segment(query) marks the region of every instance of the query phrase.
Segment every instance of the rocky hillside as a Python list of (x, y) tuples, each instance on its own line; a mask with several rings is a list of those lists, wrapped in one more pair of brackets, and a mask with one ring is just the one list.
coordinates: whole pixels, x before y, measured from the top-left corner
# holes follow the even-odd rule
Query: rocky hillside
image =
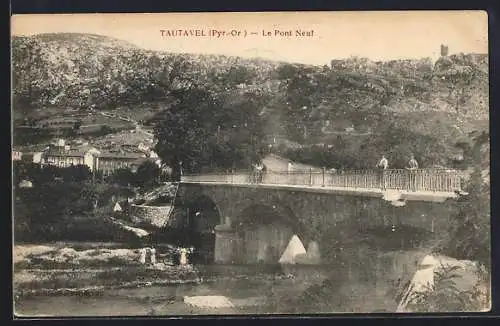
[(168, 96), (170, 90), (184, 86), (186, 83), (194, 81), (205, 83), (241, 66), (247, 67), (251, 72), (247, 77), (262, 81), (266, 79), (269, 71), (279, 64), (257, 60), (243, 60), (238, 57), (182, 55), (154, 52), (138, 48), (128, 43), (104, 36), (85, 34), (59, 33), (61, 34), (44, 34), (27, 37), (14, 37), (12, 41), (13, 81), (14, 98), (18, 108), (48, 106), (82, 108), (93, 106), (99, 109), (108, 109), (121, 104), (160, 100)]
[(489, 104), (488, 99), (488, 63), (486, 54), (461, 54), (442, 57), (436, 63), (428, 59), (375, 62), (362, 58), (332, 61), (330, 66), (315, 66), (211, 55), (176, 54), (144, 50), (122, 41), (98, 35), (61, 33), (12, 38), (14, 112), (29, 116), (30, 112), (74, 108), (105, 110), (123, 106), (140, 107), (147, 103), (156, 108), (167, 107), (173, 91), (195, 85), (210, 90), (213, 94), (230, 93), (239, 96), (249, 92), (266, 95), (266, 102), (262, 104), (268, 134), (276, 134), (303, 144), (331, 143), (340, 136), (356, 140), (361, 146), (364, 140), (385, 132), (384, 137), (392, 130), (409, 130), (419, 137), (433, 137), (451, 144), (475, 129), (488, 129)]

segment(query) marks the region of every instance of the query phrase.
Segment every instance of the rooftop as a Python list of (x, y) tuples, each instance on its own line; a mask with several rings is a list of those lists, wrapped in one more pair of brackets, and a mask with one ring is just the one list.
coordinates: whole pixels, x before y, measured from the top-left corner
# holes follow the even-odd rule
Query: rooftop
[(145, 156), (143, 153), (125, 152), (103, 152), (98, 155), (98, 157), (103, 158), (107, 158), (126, 159), (136, 159), (145, 158)]
[(78, 157), (83, 157), (87, 151), (86, 150), (78, 149), (71, 149), (67, 150), (63, 147), (59, 148), (55, 147), (57, 148), (51, 148), (44, 153), (45, 156), (57, 156)]
[(92, 151), (99, 152), (96, 148), (89, 145), (83, 145), (75, 147), (70, 146), (69, 150), (62, 146), (52, 146), (54, 145), (48, 147), (50, 148), (44, 152), (44, 155), (49, 156), (70, 156), (74, 157), (76, 156), (80, 157), (85, 155), (87, 152)]
[(13, 148), (14, 151), (19, 151), (23, 153), (29, 153), (42, 152), (46, 150), (48, 146), (49, 145), (43, 144), (41, 145), (33, 145), (21, 146)]

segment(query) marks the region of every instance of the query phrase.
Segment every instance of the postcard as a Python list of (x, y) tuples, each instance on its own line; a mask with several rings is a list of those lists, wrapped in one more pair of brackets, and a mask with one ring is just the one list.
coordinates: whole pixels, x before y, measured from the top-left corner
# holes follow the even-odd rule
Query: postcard
[(485, 312), (491, 310), (488, 19), (484, 11), (360, 11), (356, 12), (309, 12), (15, 15), (11, 16), (13, 209), (13, 309), (15, 317), (156, 316), (457, 312)]

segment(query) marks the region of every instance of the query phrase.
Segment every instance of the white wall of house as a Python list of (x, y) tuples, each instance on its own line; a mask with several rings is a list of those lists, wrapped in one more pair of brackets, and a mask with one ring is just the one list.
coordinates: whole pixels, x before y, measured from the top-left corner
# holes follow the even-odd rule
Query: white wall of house
[(85, 153), (84, 158), (84, 164), (88, 166), (90, 169), (90, 171), (94, 171), (94, 168), (97, 168), (96, 164), (95, 164), (97, 156), (100, 152), (97, 149), (93, 148), (92, 148)]
[(43, 152), (36, 152), (34, 153), (33, 154), (33, 163), (40, 163), (42, 162), (42, 158)]
[[(274, 154), (270, 154), (263, 159), (263, 164), (266, 165), (268, 171), (283, 172), (288, 171), (288, 164), (290, 160)], [(314, 171), (320, 171), (321, 168), (296, 162), (292, 162), (292, 171), (308, 171), (311, 169)]]
[(46, 158), (42, 160), (42, 163), (50, 165), (52, 165), (63, 168), (64, 167), (68, 167), (72, 165), (76, 165), (85, 164), (84, 157), (74, 156), (47, 156)]
[(86, 152), (84, 156), (84, 164), (88, 166), (91, 172), (92, 171), (94, 170), (94, 153), (90, 152)]
[(12, 154), (12, 159), (15, 160), (21, 160), (22, 158), (22, 152), (18, 151), (13, 151)]

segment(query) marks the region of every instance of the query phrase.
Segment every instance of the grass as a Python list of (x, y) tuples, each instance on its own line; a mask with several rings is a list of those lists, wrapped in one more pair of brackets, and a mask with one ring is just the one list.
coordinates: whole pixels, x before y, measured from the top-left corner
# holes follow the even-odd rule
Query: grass
[[(16, 294), (21, 295), (28, 293), (57, 293), (71, 290), (76, 292), (100, 289), (104, 287), (119, 287), (150, 283), (160, 284), (198, 282), (199, 278), (196, 270), (177, 266), (166, 266), (160, 270), (141, 265), (138, 260), (139, 254), (137, 250), (123, 249), (124, 245), (112, 244), (83, 243), (76, 246), (66, 243), (56, 243), (49, 246), (25, 245), (14, 245), (14, 252), (14, 289)], [(169, 260), (169, 252), (158, 254), (157, 258), (160, 263)]]

